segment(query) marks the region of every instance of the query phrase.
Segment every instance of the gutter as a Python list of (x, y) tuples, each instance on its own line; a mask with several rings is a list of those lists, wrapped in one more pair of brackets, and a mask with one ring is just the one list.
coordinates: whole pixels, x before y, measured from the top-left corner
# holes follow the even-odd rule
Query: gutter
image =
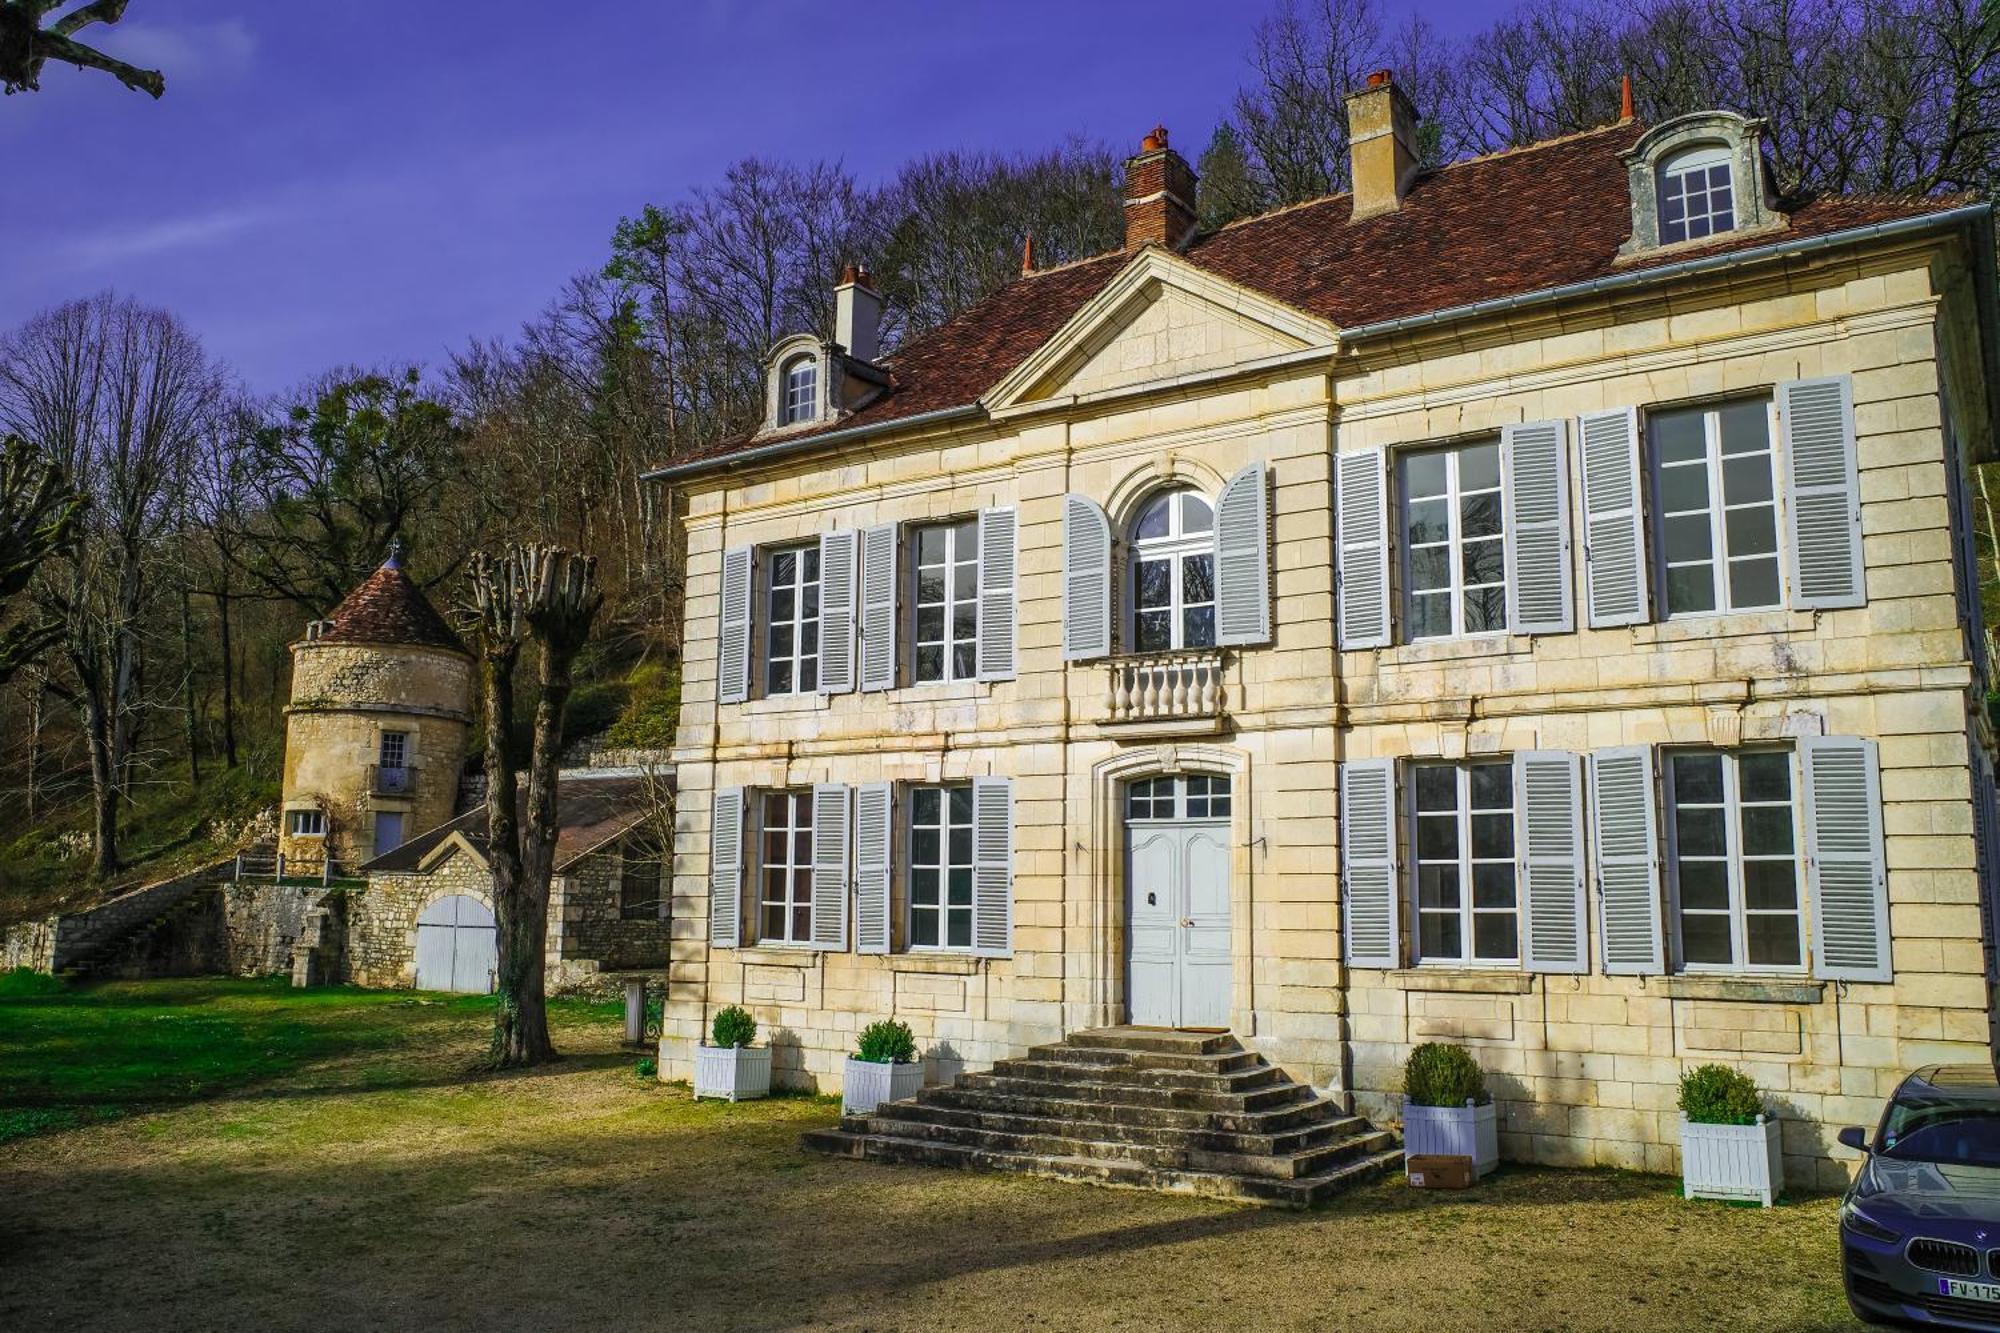
[(866, 437), (889, 430), (957, 421), (985, 415), (979, 403), (935, 410), (910, 416), (785, 439), (715, 457), (668, 465), (641, 473), (641, 480), (650, 481), (677, 479), (740, 464), (750, 464)]
[[(1629, 289), (1688, 275), (1707, 273), (1771, 259), (1811, 254), (1833, 248), (1968, 223), (1983, 226), (1990, 239), (1992, 224), (1992, 204), (1981, 202), (1923, 215), (1803, 238), (1780, 241), (1760, 246), (1614, 274), (1570, 284), (1358, 326), (1340, 331), (1342, 343), (1395, 335), (1450, 322), (1538, 307), (1574, 298)], [(1992, 245), (1983, 247), (1983, 266), (1989, 276), (1992, 269)], [(1983, 307), (1991, 304), (1991, 283), (1981, 283), (1987, 294)], [(1981, 256), (1974, 256), (1975, 267), (1981, 267)]]

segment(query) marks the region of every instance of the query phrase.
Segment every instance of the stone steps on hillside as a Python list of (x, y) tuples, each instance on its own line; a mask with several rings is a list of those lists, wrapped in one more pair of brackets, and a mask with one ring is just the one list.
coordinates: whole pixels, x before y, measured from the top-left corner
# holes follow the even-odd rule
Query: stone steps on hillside
[(1396, 1139), (1290, 1078), (1227, 1034), (1116, 1028), (1084, 1031), (901, 1101), (804, 1136), (803, 1146), (830, 1154), (878, 1161), (1005, 1170), (1095, 1183), (1303, 1207), (1400, 1164)]

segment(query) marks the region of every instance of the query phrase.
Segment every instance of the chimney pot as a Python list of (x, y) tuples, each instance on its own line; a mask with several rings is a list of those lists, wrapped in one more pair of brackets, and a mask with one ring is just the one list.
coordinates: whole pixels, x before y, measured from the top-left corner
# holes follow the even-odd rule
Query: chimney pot
[(840, 284), (850, 284), (859, 280), (859, 270), (854, 263), (850, 262), (844, 265), (840, 278)]
[(1198, 177), (1184, 158), (1169, 146), (1168, 130), (1158, 125), (1142, 141), (1142, 152), (1126, 162), (1125, 198), (1126, 250), (1135, 250), (1145, 244), (1178, 246), (1193, 232), (1198, 216), (1196, 209)]
[(1022, 275), (1026, 276), (1034, 271), (1034, 245), (1032, 232), (1028, 232), (1025, 237), (1021, 268)]
[(1621, 121), (1629, 122), (1635, 119), (1635, 105), (1632, 78), (1627, 74), (1622, 77), (1621, 84)]
[(1395, 83), (1391, 71), (1381, 70), (1368, 75), (1365, 87), (1346, 97), (1351, 161), (1353, 216), (1354, 221), (1398, 210), (1417, 173), (1416, 130), (1418, 115), (1408, 96)]

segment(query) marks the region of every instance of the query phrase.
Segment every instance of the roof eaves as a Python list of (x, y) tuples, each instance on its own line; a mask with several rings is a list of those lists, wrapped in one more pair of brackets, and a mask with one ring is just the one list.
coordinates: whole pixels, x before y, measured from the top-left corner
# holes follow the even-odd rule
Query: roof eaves
[(976, 402), (803, 436), (653, 469), (641, 474), (641, 480), (674, 480), (742, 464), (761, 462), (831, 445), (849, 443), (894, 431), (921, 426), (936, 425), (983, 416), (985, 410)]

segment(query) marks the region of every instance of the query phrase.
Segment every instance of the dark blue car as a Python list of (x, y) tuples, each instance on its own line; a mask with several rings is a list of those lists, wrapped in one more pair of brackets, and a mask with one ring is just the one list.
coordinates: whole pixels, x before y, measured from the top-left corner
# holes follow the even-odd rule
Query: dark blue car
[(1851, 1308), (1866, 1322), (1911, 1322), (1959, 1328), (2000, 1330), (2000, 1083), (1992, 1066), (1926, 1066), (1905, 1078), (1888, 1103), (1871, 1145), (1864, 1128), (1843, 1128), (1838, 1139), (1869, 1158), (1843, 1198), (1841, 1212), (1844, 1281)]

